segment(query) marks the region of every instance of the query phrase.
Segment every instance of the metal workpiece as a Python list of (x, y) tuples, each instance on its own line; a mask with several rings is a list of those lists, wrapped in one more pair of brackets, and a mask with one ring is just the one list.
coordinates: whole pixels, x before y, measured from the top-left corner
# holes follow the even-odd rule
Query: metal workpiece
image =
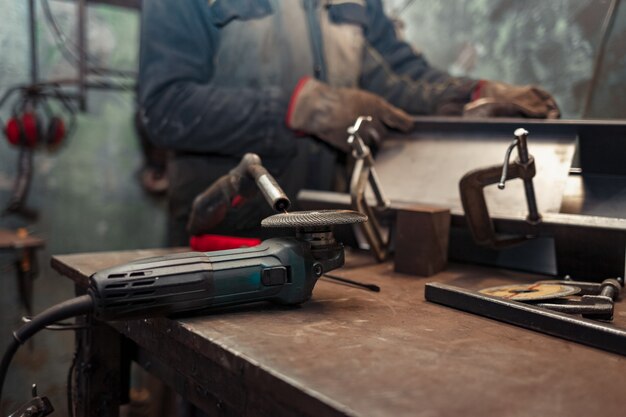
[(275, 179), (262, 165), (261, 157), (252, 153), (246, 153), (238, 165), (227, 174), (218, 179), (199, 195), (194, 200), (187, 228), (192, 235), (197, 235), (210, 232), (222, 222), (228, 212), (235, 203), (238, 197), (249, 197), (249, 194), (253, 194), (255, 185), (260, 190), (268, 204), (275, 211), (280, 213), (285, 212), (290, 208), (291, 204), (290, 200)]
[(241, 178), (247, 177), (253, 179), (260, 191), (261, 191), (267, 202), (276, 212), (283, 212), (289, 209), (291, 203), (288, 197), (274, 178), (262, 164), (262, 160), (257, 154), (251, 153), (247, 153), (242, 158), (238, 166), (233, 169), (229, 174)]
[[(377, 212), (388, 210), (390, 202), (383, 193), (382, 187), (374, 166), (374, 160), (370, 149), (360, 136), (359, 131), (364, 122), (368, 122), (373, 119), (368, 116), (361, 116), (356, 120), (354, 125), (348, 128), (349, 137), (348, 142), (352, 147), (355, 161), (350, 183), (351, 208), (360, 213), (366, 214), (369, 221), (360, 224), (361, 229), (367, 240), (371, 251), (379, 262), (387, 259), (389, 246), (389, 239), (385, 237), (381, 226), (377, 218)], [(375, 197), (375, 207), (370, 206), (366, 198), (366, 192), (369, 184)]]
[(458, 287), (440, 283), (428, 283), (425, 287), (425, 300), (443, 305), (547, 334), (580, 343), (611, 352), (626, 356), (626, 330), (595, 321), (548, 309), (533, 305), (495, 297)]
[(363, 122), (372, 122), (372, 116), (359, 116), (353, 125), (347, 128), (347, 132), (349, 135), (347, 142), (353, 149), (353, 155), (358, 159), (371, 154), (369, 147), (365, 146), (365, 144), (361, 138), (359, 134)]
[(580, 315), (592, 319), (608, 321), (612, 320), (614, 312), (614, 308), (613, 303), (608, 300), (602, 300), (602, 302), (597, 302), (601, 300), (591, 300), (585, 299), (589, 296), (583, 296), (580, 302), (567, 301), (562, 303), (557, 300), (550, 302), (534, 304), (535, 306), (555, 311), (572, 315)]
[(622, 290), (624, 286), (624, 278), (620, 277), (616, 278), (610, 278), (606, 279), (601, 282), (577, 281), (571, 279), (571, 278), (567, 276), (562, 280), (543, 280), (539, 283), (551, 284), (572, 285), (580, 289), (579, 295), (601, 295), (610, 298), (614, 300), (619, 299)]
[[(532, 237), (531, 235), (503, 238), (497, 236), (488, 209), (483, 189), (492, 184), (497, 183), (500, 190), (504, 190), (506, 181), (518, 178), (523, 181), (528, 211), (527, 221), (532, 225), (538, 224), (542, 218), (538, 211), (533, 183), (533, 178), (536, 174), (534, 158), (528, 153), (527, 142), (528, 133), (525, 129), (519, 128), (514, 131), (515, 140), (507, 147), (504, 160), (502, 165), (473, 170), (463, 176), (459, 184), (461, 200), (471, 234), (477, 244), (497, 248), (503, 248), (518, 244)], [(510, 162), (511, 152), (516, 148), (518, 152), (518, 157), (514, 162)]]
[(272, 175), (263, 167), (260, 162), (247, 165), (247, 171), (251, 177), (252, 177), (268, 203), (276, 212), (282, 212), (286, 211), (290, 208), (291, 204), (290, 200)]
[(581, 315), (585, 317), (599, 320), (612, 321), (614, 313), (614, 301), (619, 299), (624, 283), (623, 278), (610, 278), (599, 282), (580, 282), (569, 279), (561, 280), (540, 281), (539, 283), (550, 284), (556, 284), (572, 286), (579, 289), (578, 295), (582, 296), (580, 300), (562, 299), (556, 299), (550, 302), (543, 302), (535, 305), (564, 313)]
[[(574, 214), (544, 213), (540, 225), (533, 225), (526, 221), (525, 216), (513, 214), (509, 215), (497, 214), (486, 217), (486, 221), (491, 223), (497, 233), (521, 236), (520, 243), (527, 239), (523, 236), (534, 236), (554, 239), (557, 274), (562, 276), (569, 275), (575, 279), (588, 280), (594, 277), (623, 276), (626, 259), (626, 220), (622, 219)], [(303, 190), (298, 195), (298, 202), (303, 208), (320, 210), (327, 208), (351, 208), (349, 194), (323, 191)], [(464, 241), (456, 242), (451, 238), (450, 257), (455, 260), (477, 262), (472, 256), (477, 256), (469, 251)], [(386, 222), (392, 223), (396, 220), (398, 213), (409, 205), (392, 199), (391, 207), (381, 214)], [(455, 230), (464, 230), (470, 227), (464, 213), (458, 210), (451, 210), (451, 227)], [(475, 247), (471, 237), (472, 250), (479, 249), (484, 250), (492, 259), (495, 253), (492, 249)], [(518, 267), (524, 270), (554, 275), (553, 271)], [(500, 173), (497, 169), (491, 172), (493, 178), (497, 178)], [(531, 266), (532, 258), (525, 265)], [(485, 262), (485, 258), (481, 258), (479, 262)]]

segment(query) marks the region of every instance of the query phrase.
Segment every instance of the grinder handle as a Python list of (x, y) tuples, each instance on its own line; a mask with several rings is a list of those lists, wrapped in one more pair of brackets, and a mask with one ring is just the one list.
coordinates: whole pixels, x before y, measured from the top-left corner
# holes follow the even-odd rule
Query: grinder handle
[(319, 263), (311, 256), (308, 243), (291, 238), (268, 239), (256, 247), (210, 252), (190, 252), (168, 255), (136, 261), (97, 272), (90, 277), (89, 292), (94, 300), (94, 316), (101, 320), (117, 320), (141, 317), (161, 316), (213, 307), (241, 304), (259, 301), (269, 301), (281, 304), (299, 304), (309, 299), (313, 288), (319, 276), (315, 267)]

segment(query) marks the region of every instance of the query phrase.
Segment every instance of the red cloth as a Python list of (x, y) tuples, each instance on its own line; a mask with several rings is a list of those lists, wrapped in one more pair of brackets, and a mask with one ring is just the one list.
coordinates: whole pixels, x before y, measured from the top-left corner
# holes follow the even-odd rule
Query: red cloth
[(258, 245), (261, 243), (261, 239), (219, 235), (205, 234), (206, 235), (192, 236), (190, 242), (191, 249), (194, 251), (206, 252), (241, 248), (246, 247), (253, 247)]

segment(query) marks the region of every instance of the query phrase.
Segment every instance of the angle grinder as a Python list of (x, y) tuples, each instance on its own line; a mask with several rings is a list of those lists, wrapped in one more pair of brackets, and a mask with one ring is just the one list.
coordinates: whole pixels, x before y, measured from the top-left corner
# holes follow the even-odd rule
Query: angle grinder
[(319, 277), (344, 265), (344, 246), (334, 239), (332, 226), (361, 223), (367, 221), (366, 215), (351, 210), (331, 210), (286, 212), (289, 201), (271, 175), (260, 166), (259, 160), (248, 157), (240, 164), (247, 172), (238, 177), (230, 174), (219, 189), (214, 188), (202, 201), (211, 203), (201, 205), (204, 213), (224, 217), (224, 207), (238, 187), (231, 186), (239, 177), (248, 175), (254, 179), (268, 201), (279, 213), (264, 219), (261, 223), (262, 227), (295, 230), (295, 237), (269, 238), (259, 246), (212, 252), (189, 252), (144, 259), (97, 272), (90, 277), (87, 294), (62, 302), (42, 312), (13, 333), (13, 338), (2, 359), (0, 366), (0, 400), (4, 380), (10, 363), (17, 349), (38, 331), (60, 320), (91, 313), (100, 320), (120, 320), (132, 318), (160, 316), (207, 309), (211, 307), (235, 305), (260, 301), (268, 301), (283, 304), (298, 304), (308, 300)]
[(368, 219), (364, 214), (347, 210), (324, 210), (276, 214), (263, 220), (262, 227), (296, 229), (296, 237), (274, 238), (266, 240), (259, 246), (214, 252), (191, 252), (162, 256), (133, 262), (98, 272), (90, 277), (89, 294), (93, 300), (95, 317), (102, 320), (112, 320), (170, 314), (201, 309), (266, 300), (282, 304), (299, 304), (309, 299), (316, 280), (325, 273), (340, 267), (344, 264), (344, 246), (333, 238), (332, 229), (333, 225), (361, 223)]

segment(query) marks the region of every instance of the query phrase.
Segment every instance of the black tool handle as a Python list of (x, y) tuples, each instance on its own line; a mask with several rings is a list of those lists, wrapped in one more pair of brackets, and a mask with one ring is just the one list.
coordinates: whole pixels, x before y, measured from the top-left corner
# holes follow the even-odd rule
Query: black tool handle
[[(199, 252), (189, 252), (140, 260), (98, 272), (90, 277), (90, 295), (94, 298), (95, 316), (102, 320), (116, 320), (134, 317), (149, 317), (204, 309), (210, 307), (241, 304), (259, 301), (270, 301), (282, 304), (299, 304), (309, 299), (316, 281), (325, 271), (323, 265), (312, 257), (309, 243), (293, 238), (277, 238), (264, 241), (261, 245), (254, 247), (203, 253)], [(341, 252), (338, 265), (343, 265), (343, 252)]]

